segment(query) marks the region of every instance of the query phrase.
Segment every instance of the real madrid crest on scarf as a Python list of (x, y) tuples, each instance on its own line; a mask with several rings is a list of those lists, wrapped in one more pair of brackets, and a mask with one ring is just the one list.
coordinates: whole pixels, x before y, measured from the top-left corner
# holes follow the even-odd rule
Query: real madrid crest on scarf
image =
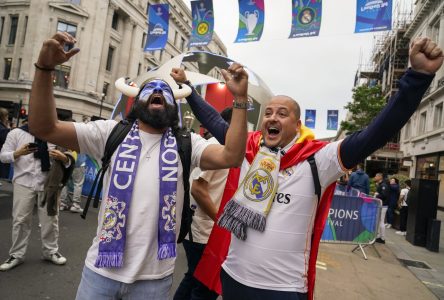
[(240, 239), (245, 240), (247, 237), (247, 226), (259, 231), (264, 231), (266, 223), (266, 217), (270, 210), (277, 187), (277, 180), (279, 172), (280, 160), (280, 151), (274, 151), (264, 146), (261, 147), (249, 169), (243, 181), (231, 200), (227, 204), (223, 213), (219, 220), (218, 224), (232, 232)]

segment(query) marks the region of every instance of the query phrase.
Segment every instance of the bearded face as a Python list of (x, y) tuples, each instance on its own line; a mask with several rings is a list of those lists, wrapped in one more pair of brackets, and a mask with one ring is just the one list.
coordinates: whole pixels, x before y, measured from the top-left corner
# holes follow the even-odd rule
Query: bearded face
[(177, 105), (174, 100), (173, 92), (167, 83), (161, 80), (154, 80), (149, 82), (145, 85), (140, 93), (137, 101), (135, 105), (135, 114), (138, 119), (156, 129), (162, 129), (168, 127), (172, 127), (178, 123), (178, 116)]

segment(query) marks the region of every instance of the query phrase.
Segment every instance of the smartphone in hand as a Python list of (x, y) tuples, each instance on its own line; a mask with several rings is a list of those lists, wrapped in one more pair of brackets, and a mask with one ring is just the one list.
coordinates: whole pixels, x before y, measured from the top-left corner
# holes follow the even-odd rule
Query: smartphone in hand
[(30, 142), (27, 146), (28, 149), (37, 149), (38, 148), (38, 144), (33, 142), (31, 144)]

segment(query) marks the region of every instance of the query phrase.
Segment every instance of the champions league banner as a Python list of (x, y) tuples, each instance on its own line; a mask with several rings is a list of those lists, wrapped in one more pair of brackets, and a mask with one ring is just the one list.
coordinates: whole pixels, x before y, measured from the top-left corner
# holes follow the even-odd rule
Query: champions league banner
[(338, 128), (338, 110), (328, 110), (327, 113), (327, 130), (337, 130)]
[(167, 42), (168, 37), (169, 15), (169, 4), (157, 4), (155, 5), (150, 5), (148, 15), (148, 33), (145, 47), (143, 51), (151, 51), (164, 49)]
[(361, 244), (365, 244), (369, 243), (375, 239), (377, 233), (379, 221), (379, 211), (382, 204), (380, 200), (362, 194), (359, 196), (343, 195), (339, 195), (335, 192), (329, 212), (328, 217), (321, 240), (324, 242), (345, 242)]
[(86, 155), (85, 168), (85, 176), (84, 183), (82, 189), (82, 195), (86, 196), (87, 197), (93, 184), (94, 180), (99, 169), (99, 167), (96, 161), (88, 156), (89, 155)]
[(289, 38), (296, 38), (305, 37), (318, 36), (320, 30), (322, 15), (322, 0), (292, 0), (292, 25), (291, 32)]
[(360, 33), (378, 31), (391, 30), (392, 18), (392, 0), (357, 0), (357, 9), (356, 20), (355, 33)]
[(316, 124), (316, 110), (305, 109), (305, 126), (309, 128), (314, 129)]
[(260, 40), (263, 31), (264, 23), (264, 0), (239, 0), (239, 25), (238, 34), (235, 43), (246, 42), (251, 42)]
[(191, 1), (192, 17), (193, 17), (192, 24), (192, 34), (190, 38), (189, 47), (198, 46), (204, 46), (208, 44), (212, 39), (213, 32), (214, 28), (214, 20), (213, 7), (212, 0), (202, 0), (200, 1)]

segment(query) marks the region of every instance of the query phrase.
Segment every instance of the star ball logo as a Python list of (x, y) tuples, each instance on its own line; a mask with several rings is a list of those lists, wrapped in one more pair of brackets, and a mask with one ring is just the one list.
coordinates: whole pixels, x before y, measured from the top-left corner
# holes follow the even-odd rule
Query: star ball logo
[(199, 35), (203, 35), (207, 34), (209, 30), (209, 26), (208, 22), (203, 21), (199, 23), (197, 27), (197, 32)]

